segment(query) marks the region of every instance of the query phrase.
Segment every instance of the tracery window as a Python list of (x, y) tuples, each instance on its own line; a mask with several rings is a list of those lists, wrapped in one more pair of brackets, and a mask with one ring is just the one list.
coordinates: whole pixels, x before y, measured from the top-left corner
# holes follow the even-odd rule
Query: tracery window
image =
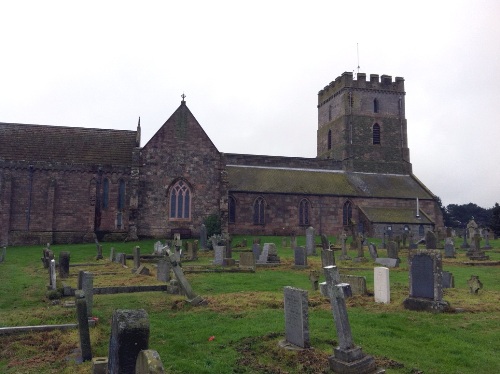
[(125, 187), (126, 187), (124, 179), (119, 181), (118, 194), (117, 207), (120, 211), (124, 209), (125, 207)]
[(103, 209), (107, 209), (109, 205), (109, 179), (105, 178), (103, 181), (102, 190), (102, 200), (101, 198), (102, 207)]
[(265, 201), (262, 197), (258, 197), (254, 202), (253, 209), (253, 223), (257, 225), (264, 225), (265, 223)]
[(228, 199), (228, 219), (229, 223), (235, 223), (236, 207), (236, 201), (233, 196), (229, 196)]
[(190, 219), (191, 192), (189, 187), (185, 181), (179, 180), (171, 187), (170, 194), (170, 219), (183, 219), (185, 220)]
[(352, 205), (350, 201), (346, 201), (343, 206), (343, 225), (346, 226), (348, 225), (352, 217)]
[(299, 204), (299, 225), (305, 225), (309, 226), (310, 224), (310, 204), (308, 200), (306, 199), (302, 199)]

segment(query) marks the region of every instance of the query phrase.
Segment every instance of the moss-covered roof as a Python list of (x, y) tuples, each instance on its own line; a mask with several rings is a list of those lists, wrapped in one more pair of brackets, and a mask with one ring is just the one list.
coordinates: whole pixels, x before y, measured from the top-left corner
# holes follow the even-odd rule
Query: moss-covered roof
[(419, 210), (419, 219), (415, 214), (415, 210), (406, 208), (383, 208), (363, 207), (359, 207), (359, 208), (369, 221), (373, 223), (388, 223), (411, 224), (431, 224), (432, 222), (429, 218), (423, 211)]
[(136, 132), (132, 131), (53, 126), (32, 125), (24, 124), (0, 123), (0, 159), (20, 161), (37, 161), (94, 164), (111, 165), (130, 165), (132, 161), (132, 151), (136, 144)]
[(333, 195), (390, 198), (410, 198), (433, 199), (432, 195), (411, 175), (375, 174), (322, 170), (265, 167), (250, 167), (235, 165), (228, 165), (227, 168), (230, 191), (272, 193), (311, 194), (320, 195)]

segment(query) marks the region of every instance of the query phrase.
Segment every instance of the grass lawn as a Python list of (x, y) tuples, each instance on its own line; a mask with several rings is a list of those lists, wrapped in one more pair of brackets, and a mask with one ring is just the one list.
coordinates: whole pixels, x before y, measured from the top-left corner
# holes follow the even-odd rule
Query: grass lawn
[[(321, 271), (321, 256), (308, 257), (309, 269), (293, 270), (293, 251), (282, 246), (282, 237), (262, 237), (262, 243), (275, 242), (282, 264), (276, 267), (258, 267), (256, 273), (186, 273), (194, 291), (208, 301), (208, 305), (195, 307), (185, 303), (185, 297), (158, 292), (106, 295), (94, 295), (93, 315), (99, 322), (91, 331), (93, 357), (107, 356), (111, 317), (114, 309), (146, 309), (150, 319), (150, 349), (157, 350), (168, 373), (328, 373), (328, 359), (337, 343), (334, 321), (328, 300), (312, 289), (308, 277), (310, 269)], [(444, 299), (463, 312), (436, 314), (404, 310), (402, 304), (408, 293), (407, 250), (401, 251), (401, 267), (390, 270), (391, 303), (387, 305), (374, 303), (373, 296), (355, 296), (346, 300), (354, 342), (390, 373), (500, 373), (500, 266), (468, 266), (464, 250), (458, 249), (457, 259), (443, 259), (443, 269), (454, 274), (455, 288), (444, 290)], [(46, 298), (48, 273), (40, 261), (42, 246), (7, 248), (6, 261), (0, 264), (0, 327), (68, 323), (76, 323), (76, 310), (61, 305), (74, 298), (62, 298), (58, 304)], [(91, 363), (76, 364), (79, 345), (78, 330), (0, 335), (0, 373), (91, 373)], [(70, 267), (70, 276), (65, 282), (76, 288), (78, 269), (94, 272), (94, 287), (145, 284), (157, 284), (155, 264), (144, 262), (152, 271), (152, 276), (138, 276), (107, 259), (111, 247), (131, 255), (134, 246), (140, 245), (142, 254), (152, 253), (154, 240), (147, 240), (135, 243), (103, 243), (104, 266)], [(284, 336), (283, 289), (286, 285), (309, 290), (309, 326), (312, 349), (300, 352), (282, 350), (277, 344)], [(55, 255), (64, 250), (71, 252), (71, 264), (95, 263), (96, 248), (94, 244), (52, 245)], [(341, 274), (365, 276), (369, 293), (373, 292), (373, 264), (366, 249), (367, 262), (337, 261)], [(484, 286), (477, 295), (469, 292), (467, 282), (471, 275), (478, 275)], [(214, 255), (212, 251), (199, 253), (200, 259), (183, 265), (207, 265)], [(487, 252), (491, 260), (500, 261), (500, 240), (490, 240), (494, 249)], [(250, 250), (252, 238), (247, 238), (248, 248), (234, 248), (233, 258), (238, 259), (240, 250)], [(240, 243), (243, 237), (233, 237), (233, 245)], [(305, 237), (298, 237), (298, 245), (305, 245)], [(385, 250), (379, 248), (379, 256), (385, 256)]]

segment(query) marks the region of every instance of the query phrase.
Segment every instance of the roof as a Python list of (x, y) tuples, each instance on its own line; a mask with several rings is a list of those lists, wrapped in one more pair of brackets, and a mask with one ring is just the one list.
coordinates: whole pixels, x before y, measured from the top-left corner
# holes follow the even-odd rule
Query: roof
[(109, 165), (130, 165), (132, 161), (132, 152), (136, 145), (136, 131), (131, 131), (55, 126), (51, 126), (24, 124), (0, 123), (0, 160), (58, 162)]
[(416, 217), (414, 209), (402, 208), (383, 208), (363, 207), (359, 207), (359, 208), (369, 221), (375, 223), (389, 223), (412, 224), (433, 224), (432, 220), (421, 210), (419, 210), (419, 217)]
[(433, 195), (417, 180), (412, 175), (378, 174), (347, 172), (340, 170), (323, 170), (248, 166), (236, 165), (227, 165), (229, 191), (250, 192), (330, 195), (389, 198), (406, 198), (433, 199)]

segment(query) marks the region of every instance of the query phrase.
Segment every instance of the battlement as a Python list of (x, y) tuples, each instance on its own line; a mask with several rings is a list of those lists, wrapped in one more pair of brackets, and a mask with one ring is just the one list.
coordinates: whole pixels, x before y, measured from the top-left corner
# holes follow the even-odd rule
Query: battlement
[(320, 106), (341, 90), (345, 88), (385, 91), (404, 94), (404, 77), (395, 77), (394, 83), (392, 80), (392, 76), (386, 75), (370, 74), (368, 82), (365, 73), (357, 73), (357, 79), (353, 79), (353, 72), (345, 72), (340, 76), (338, 77), (328, 85), (318, 92), (318, 106)]

